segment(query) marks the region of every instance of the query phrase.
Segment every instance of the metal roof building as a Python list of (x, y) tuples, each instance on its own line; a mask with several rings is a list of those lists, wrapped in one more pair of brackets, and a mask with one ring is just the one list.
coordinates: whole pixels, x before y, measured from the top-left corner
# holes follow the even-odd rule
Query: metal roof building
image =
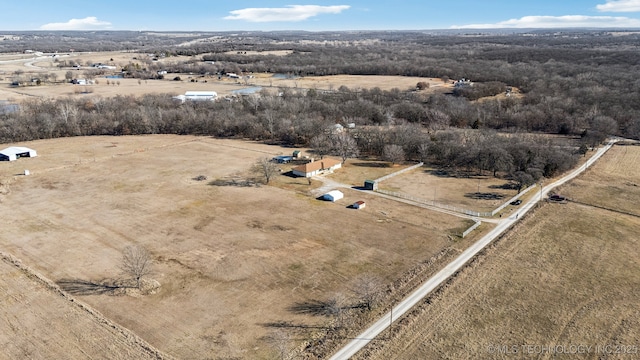
[(36, 157), (37, 155), (36, 151), (32, 149), (25, 147), (9, 147), (0, 151), (0, 161), (14, 161), (21, 157)]

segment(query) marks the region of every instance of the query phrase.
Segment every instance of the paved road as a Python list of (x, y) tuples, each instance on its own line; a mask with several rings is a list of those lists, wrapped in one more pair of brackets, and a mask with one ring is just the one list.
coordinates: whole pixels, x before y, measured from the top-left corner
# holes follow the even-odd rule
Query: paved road
[(420, 287), (394, 307), (391, 312), (386, 313), (385, 315), (332, 356), (329, 360), (341, 360), (350, 358), (377, 336), (389, 327), (391, 321), (401, 317), (415, 305), (446, 281), (463, 267), (484, 248), (515, 223), (534, 207), (536, 203), (542, 199), (544, 194), (574, 178), (600, 158), (618, 140), (611, 140), (607, 145), (597, 150), (595, 154), (584, 164), (559, 180), (545, 186), (540, 191), (539, 196), (535, 196), (527, 202), (513, 215), (500, 221), (497, 226), (462, 253), (444, 268), (424, 283)]

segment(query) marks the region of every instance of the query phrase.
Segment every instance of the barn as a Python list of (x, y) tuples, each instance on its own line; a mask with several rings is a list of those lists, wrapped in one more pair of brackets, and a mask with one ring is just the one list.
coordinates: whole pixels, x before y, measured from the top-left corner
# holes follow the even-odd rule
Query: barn
[(180, 95), (173, 97), (173, 98), (182, 102), (183, 103), (187, 101), (214, 101), (217, 97), (217, 93), (214, 91), (186, 91), (184, 95)]
[(357, 209), (361, 209), (365, 208), (366, 204), (364, 201), (358, 201), (353, 204), (352, 203), (352, 208)]
[(342, 192), (338, 190), (333, 190), (323, 195), (322, 198), (324, 200), (334, 202), (343, 198), (344, 196)]
[(305, 177), (309, 178), (319, 174), (322, 172), (330, 172), (341, 167), (342, 164), (340, 160), (329, 158), (325, 158), (320, 160), (307, 163), (293, 168), (292, 171), (295, 176)]
[(21, 157), (36, 157), (37, 155), (36, 151), (32, 149), (25, 147), (9, 147), (0, 151), (0, 161), (14, 161)]

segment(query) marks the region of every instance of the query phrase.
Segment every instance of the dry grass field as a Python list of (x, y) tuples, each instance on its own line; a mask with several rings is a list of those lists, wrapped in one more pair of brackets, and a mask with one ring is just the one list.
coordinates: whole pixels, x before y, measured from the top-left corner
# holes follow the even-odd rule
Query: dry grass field
[[(488, 250), (447, 285), (397, 325), (391, 342), (382, 340), (357, 356), (361, 359), (471, 359), (520, 358), (531, 359), (570, 358), (601, 359), (605, 358), (635, 359), (640, 351), (640, 313), (637, 308), (640, 297), (640, 255), (638, 248), (639, 217), (569, 202), (565, 204), (547, 204), (538, 209)], [(640, 147), (616, 146), (605, 155), (593, 169), (564, 188), (573, 197), (591, 201), (611, 195), (610, 188), (621, 188), (616, 201), (603, 204), (615, 210), (629, 209), (636, 205), (640, 190), (626, 183), (640, 183), (640, 175), (636, 170)], [(581, 345), (584, 353), (555, 354), (541, 353), (541, 345), (569, 352)], [(509, 351), (501, 354), (496, 348)], [(613, 351), (632, 351), (627, 354)]]
[[(64, 83), (66, 71), (72, 71), (76, 78), (84, 78), (84, 73), (90, 67), (72, 68), (59, 68), (53, 57), (35, 58), (35, 54), (0, 54), (0, 100), (21, 101), (32, 98), (81, 97), (102, 96), (107, 97), (149, 94), (182, 94), (186, 91), (215, 91), (221, 96), (232, 95), (235, 90), (258, 86), (276, 89), (282, 87), (327, 90), (336, 90), (343, 85), (351, 89), (370, 89), (376, 87), (386, 91), (395, 88), (402, 90), (414, 89), (418, 82), (428, 82), (431, 86), (425, 93), (451, 87), (451, 84), (443, 84), (440, 79), (397, 76), (365, 76), (343, 75), (298, 78), (292, 79), (274, 77), (273, 74), (254, 74), (253, 78), (245, 80), (224, 78), (220, 79), (214, 75), (204, 77), (196, 74), (167, 74), (163, 80), (112, 79), (97, 76), (98, 84), (87, 86)], [(142, 63), (150, 58), (147, 54), (124, 52), (99, 52), (95, 53), (76, 53), (62, 54), (56, 59), (70, 61), (79, 61), (83, 64), (94, 63), (101, 63), (118, 66), (118, 70), (129, 63)], [(35, 78), (44, 73), (55, 73), (60, 83), (55, 85), (47, 84), (36, 86), (9, 87), (15, 71), (20, 71), (25, 78)], [(170, 57), (158, 59), (157, 64), (167, 64), (183, 62), (191, 59), (191, 57)], [(180, 76), (181, 81), (172, 81), (175, 76)], [(279, 52), (275, 55), (286, 55), (286, 52)]]
[(57, 290), (55, 285), (39, 277), (23, 265), (18, 263), (12, 257), (2, 254), (0, 258), (0, 288), (2, 292), (2, 300), (0, 304), (0, 343), (2, 347), (0, 358), (5, 359), (79, 359), (83, 358), (100, 359), (156, 359), (166, 357), (130, 332), (121, 328), (85, 306), (64, 296)]
[(618, 145), (607, 154), (605, 158), (580, 177), (558, 190), (559, 193), (568, 197), (573, 201), (620, 211), (640, 216), (640, 210), (638, 206), (640, 202), (640, 180), (638, 174), (638, 164), (640, 164), (640, 146), (634, 145), (628, 145), (622, 146)]
[[(505, 188), (509, 181), (488, 175), (475, 175), (468, 177), (455, 177), (431, 167), (425, 166), (379, 183), (380, 189), (403, 193), (421, 199), (481, 212), (492, 211), (517, 194), (517, 190)], [(481, 193), (478, 197), (476, 193)], [(508, 206), (507, 211), (511, 210)]]
[[(267, 324), (285, 321), (306, 326), (322, 323), (327, 319), (293, 313), (288, 308), (301, 301), (324, 300), (332, 293), (346, 292), (353, 276), (365, 273), (377, 275), (389, 284), (445, 249), (461, 247), (461, 243), (448, 236), (467, 226), (467, 220), (430, 212), (345, 188), (345, 199), (337, 203), (321, 202), (308, 195), (304, 183), (254, 187), (209, 185), (209, 180), (242, 178), (257, 158), (292, 151), (288, 149), (249, 142), (190, 136), (151, 136), (127, 137), (84, 137), (38, 141), (16, 144), (37, 149), (39, 157), (0, 163), (0, 215), (7, 219), (0, 233), (0, 248), (63, 287), (79, 299), (168, 354), (181, 358), (273, 358), (274, 352), (262, 339), (274, 329)], [(145, 295), (132, 291), (116, 291), (105, 286), (123, 277), (119, 267), (124, 247), (135, 244), (143, 246), (151, 252), (156, 267), (150, 277), (161, 285), (156, 291)], [(367, 200), (368, 207), (360, 212), (346, 207), (356, 200)], [(3, 337), (10, 340), (24, 333), (16, 333), (4, 328)], [(75, 337), (56, 340), (74, 347)], [(42, 313), (39, 302), (26, 310)], [(193, 180), (199, 174), (208, 177), (207, 181)], [(19, 175), (29, 168), (31, 176)]]
[(354, 186), (363, 186), (365, 180), (374, 180), (384, 176), (398, 171), (410, 166), (408, 165), (395, 166), (391, 167), (388, 162), (383, 161), (354, 159), (347, 159), (343, 167), (347, 171), (338, 171), (328, 176), (333, 180), (342, 183)]

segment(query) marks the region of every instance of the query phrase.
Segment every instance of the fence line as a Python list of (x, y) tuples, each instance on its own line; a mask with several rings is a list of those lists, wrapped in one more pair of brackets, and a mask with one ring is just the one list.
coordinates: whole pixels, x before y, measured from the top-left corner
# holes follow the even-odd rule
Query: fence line
[[(519, 193), (501, 205), (497, 208), (490, 212), (479, 212), (457, 207), (439, 203), (411, 196), (406, 194), (384, 190), (378, 188), (374, 188), (374, 191), (400, 198), (431, 206), (449, 210), (477, 217), (489, 217), (493, 216), (517, 199), (537, 186), (534, 184)], [(388, 179), (415, 169), (425, 165), (421, 162), (417, 164), (390, 174), (386, 175), (373, 181), (377, 184)], [(469, 232), (479, 226), (479, 224), (475, 225), (475, 227), (470, 228)]]
[(420, 163), (398, 171), (384, 176), (373, 181), (378, 184), (380, 182), (388, 179), (406, 172), (410, 171), (419, 167), (423, 166), (424, 164), (425, 163), (421, 162)]
[(481, 225), (481, 221), (477, 221), (475, 224), (462, 233), (462, 238), (466, 237), (470, 232), (474, 230)]
[(519, 193), (513, 197), (491, 212), (491, 216), (495, 215), (497, 213), (503, 209), (507, 206), (513, 201), (514, 201), (535, 187), (537, 186), (534, 184)]
[(426, 200), (402, 193), (394, 192), (386, 190), (380, 189), (375, 190), (380, 193), (416, 202), (422, 204), (461, 213), (472, 216), (479, 217), (487, 217), (492, 216), (492, 212), (479, 212), (466, 209), (444, 204), (438, 203), (434, 201)]

